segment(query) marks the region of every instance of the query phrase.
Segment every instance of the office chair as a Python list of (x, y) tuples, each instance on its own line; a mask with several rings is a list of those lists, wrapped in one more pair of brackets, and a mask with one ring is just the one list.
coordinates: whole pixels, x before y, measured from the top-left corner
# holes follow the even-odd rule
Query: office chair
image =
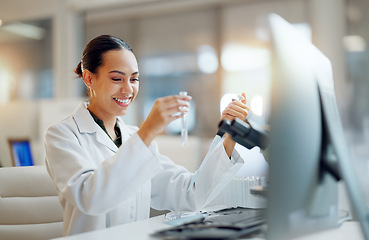
[(0, 168), (0, 239), (7, 239), (18, 240), (25, 239), (47, 239), (61, 237), (63, 236), (62, 208), (59, 202), (56, 190), (54, 185), (46, 170), (46, 166), (31, 166), (27, 167), (10, 167)]

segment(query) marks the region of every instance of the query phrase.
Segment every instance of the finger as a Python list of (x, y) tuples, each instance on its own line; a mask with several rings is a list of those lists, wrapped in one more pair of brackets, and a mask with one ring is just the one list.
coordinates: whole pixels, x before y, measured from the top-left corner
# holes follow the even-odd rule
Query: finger
[(185, 96), (181, 95), (175, 95), (176, 97), (185, 101), (190, 101), (192, 98), (192, 96), (188, 95)]
[(176, 113), (183, 115), (188, 112), (189, 112), (190, 107), (189, 103), (185, 102), (178, 102), (178, 103), (170, 105), (170, 107), (168, 104), (167, 109), (167, 110), (173, 113), (173, 112)]
[(179, 100), (185, 101), (187, 102), (191, 100), (192, 98), (191, 96), (187, 95), (188, 96), (176, 95), (170, 95), (172, 96), (167, 96), (162, 98), (164, 102), (177, 102)]
[(166, 98), (158, 99), (157, 105), (159, 110), (163, 112), (164, 111), (170, 111), (171, 113), (178, 112), (181, 110), (179, 109), (184, 109), (184, 111), (188, 111), (190, 104), (189, 105), (188, 101), (184, 101), (176, 98), (170, 97), (171, 98)]
[(161, 114), (166, 118), (170, 118), (172, 120), (179, 118), (183, 116), (190, 111), (188, 103), (183, 101), (178, 103), (164, 104), (163, 105), (160, 109)]
[(244, 111), (236, 111), (233, 109), (229, 108), (227, 109), (223, 112), (222, 116), (228, 116), (232, 118), (236, 118), (236, 117), (241, 119), (244, 120), (247, 118), (248, 112)]
[(231, 104), (241, 106), (245, 106), (247, 105), (243, 102), (241, 102), (246, 100), (241, 100), (243, 101), (232, 101), (227, 105), (233, 105)]
[(244, 99), (240, 101), (244, 104), (248, 103), (247, 102), (246, 93), (244, 92), (243, 91), (241, 95), (245, 98)]
[(235, 119), (237, 118), (243, 121), (246, 121), (246, 119), (241, 116), (236, 117), (232, 115), (227, 114), (223, 114), (225, 115), (222, 115), (221, 119), (223, 120), (226, 119), (231, 122)]
[(170, 121), (172, 121), (183, 117), (184, 115), (184, 113), (179, 113), (181, 114), (174, 114), (170, 116), (169, 117)]
[(244, 104), (240, 102), (232, 102), (227, 106), (226, 110), (228, 108), (232, 109), (236, 111), (242, 112), (246, 111), (247, 112), (249, 111), (249, 107)]
[[(185, 108), (189, 108), (190, 106), (189, 101), (191, 98), (192, 97), (188, 98), (185, 97), (187, 96), (174, 95), (176, 96), (172, 96), (162, 99), (163, 109), (164, 108), (169, 108), (167, 109), (174, 108), (181, 108), (179, 107)], [(184, 96), (185, 98), (183, 98)]]
[(228, 111), (230, 109), (234, 111), (235, 112), (241, 113), (242, 115), (247, 117), (249, 111), (249, 107), (244, 104), (239, 102), (237, 103), (231, 102), (233, 103), (231, 103), (226, 107), (225, 111)]

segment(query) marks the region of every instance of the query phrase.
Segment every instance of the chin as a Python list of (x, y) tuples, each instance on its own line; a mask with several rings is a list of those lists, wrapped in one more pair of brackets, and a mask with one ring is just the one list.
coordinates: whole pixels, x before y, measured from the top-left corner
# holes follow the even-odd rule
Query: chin
[(119, 116), (123, 116), (127, 114), (128, 110), (129, 109), (124, 109), (126, 110), (122, 110), (116, 113), (118, 114), (115, 115)]

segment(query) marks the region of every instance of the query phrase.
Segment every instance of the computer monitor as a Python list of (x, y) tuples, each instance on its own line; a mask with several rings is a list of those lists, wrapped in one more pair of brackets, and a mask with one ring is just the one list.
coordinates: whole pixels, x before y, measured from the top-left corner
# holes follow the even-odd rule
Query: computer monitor
[(16, 167), (23, 166), (33, 166), (34, 164), (31, 149), (30, 141), (27, 139), (8, 139), (8, 142), (10, 150), (12, 162), (12, 165)]
[(267, 19), (272, 45), (272, 71), (269, 152), (269, 182), (267, 216), (267, 239), (283, 240), (321, 230), (337, 227), (339, 218), (337, 181), (342, 179), (347, 187), (348, 193), (354, 212), (360, 222), (365, 238), (369, 239), (368, 209), (365, 198), (353, 168), (352, 162), (344, 136), (339, 114), (336, 104), (332, 71), (330, 61), (312, 44), (295, 30), (293, 26), (276, 14), (269, 14)]

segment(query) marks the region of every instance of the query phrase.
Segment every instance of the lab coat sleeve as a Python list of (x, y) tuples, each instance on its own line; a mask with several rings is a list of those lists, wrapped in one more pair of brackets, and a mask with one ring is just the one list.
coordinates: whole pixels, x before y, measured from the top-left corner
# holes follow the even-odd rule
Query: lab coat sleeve
[(231, 154), (232, 162), (228, 157), (223, 146), (223, 139), (218, 136), (216, 136), (211, 144), (210, 149), (203, 163), (198, 171), (198, 175), (194, 185), (187, 191), (192, 179), (195, 175), (189, 172), (184, 168), (174, 164), (170, 159), (163, 156), (160, 158), (164, 170), (152, 179), (152, 184), (153, 188), (152, 193), (152, 207), (156, 209), (167, 209), (175, 211), (191, 211), (200, 210), (208, 202), (210, 197), (220, 191), (219, 187), (226, 186), (227, 182), (230, 182), (243, 164), (243, 160), (237, 152), (236, 150)]
[[(158, 160), (151, 150), (144, 144), (139, 136), (135, 134), (129, 139), (118, 149), (117, 153), (106, 159), (99, 164), (93, 161), (93, 154), (80, 145), (78, 131), (69, 125), (58, 125), (50, 128), (46, 133), (45, 138), (46, 164), (49, 172), (55, 183), (59, 193), (65, 200), (73, 204), (86, 214), (93, 215), (97, 215), (106, 212), (115, 207), (130, 196), (143, 184), (148, 181), (162, 169)], [(91, 146), (93, 148), (98, 146)]]

